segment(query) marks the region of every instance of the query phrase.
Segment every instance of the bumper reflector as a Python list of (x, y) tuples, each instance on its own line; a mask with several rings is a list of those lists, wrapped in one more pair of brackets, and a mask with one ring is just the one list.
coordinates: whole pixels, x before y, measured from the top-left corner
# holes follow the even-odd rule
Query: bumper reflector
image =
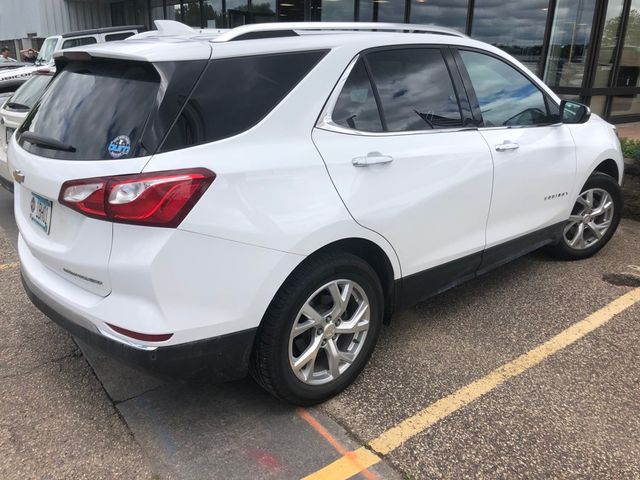
[(172, 333), (166, 334), (146, 334), (132, 331), (107, 323), (110, 328), (116, 332), (122, 335), (138, 340), (150, 342), (160, 342), (165, 341), (170, 339), (173, 335)]

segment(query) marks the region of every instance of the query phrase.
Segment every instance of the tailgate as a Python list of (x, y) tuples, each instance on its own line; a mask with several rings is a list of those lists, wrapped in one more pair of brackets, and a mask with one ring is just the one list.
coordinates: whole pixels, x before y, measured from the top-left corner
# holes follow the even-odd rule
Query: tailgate
[[(91, 58), (84, 53), (81, 60), (60, 61), (57, 74), (38, 103), (33, 108), (12, 139), (8, 150), (9, 170), (15, 179), (15, 215), (20, 232), (31, 253), (48, 268), (82, 288), (104, 297), (112, 291), (108, 267), (112, 246), (112, 223), (103, 218), (93, 218), (90, 210), (81, 213), (58, 202), (62, 186), (66, 181), (140, 173), (172, 124), (207, 60), (178, 65), (170, 62), (155, 64), (139, 61)], [(172, 74), (177, 74), (178, 81), (172, 81)]]
[(82, 178), (140, 172), (150, 157), (130, 159), (126, 161), (81, 162), (46, 159), (30, 154), (18, 146), (14, 140), (11, 145), (11, 172), (18, 170), (24, 179), (23, 183), (14, 183), (14, 201), (16, 221), (22, 237), (33, 255), (47, 267), (76, 285), (101, 296), (107, 296), (111, 290), (108, 268), (112, 239), (112, 226), (110, 222), (89, 218), (59, 204), (57, 200), (62, 184), (70, 178)]

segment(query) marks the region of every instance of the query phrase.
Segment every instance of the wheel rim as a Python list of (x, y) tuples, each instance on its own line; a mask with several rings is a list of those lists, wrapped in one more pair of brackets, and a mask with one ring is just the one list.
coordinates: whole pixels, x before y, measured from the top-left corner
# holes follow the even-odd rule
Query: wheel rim
[(607, 191), (597, 188), (593, 188), (585, 191), (578, 197), (574, 206), (570, 217), (564, 229), (564, 240), (569, 247), (578, 250), (583, 250), (591, 247), (600, 242), (610, 228), (614, 213), (614, 203), (612, 197)]
[(329, 282), (314, 292), (302, 306), (291, 329), (288, 349), (290, 366), (298, 379), (309, 385), (319, 385), (328, 383), (338, 378), (350, 367), (362, 351), (370, 327), (370, 305), (368, 297), (360, 285), (350, 280), (340, 279)]

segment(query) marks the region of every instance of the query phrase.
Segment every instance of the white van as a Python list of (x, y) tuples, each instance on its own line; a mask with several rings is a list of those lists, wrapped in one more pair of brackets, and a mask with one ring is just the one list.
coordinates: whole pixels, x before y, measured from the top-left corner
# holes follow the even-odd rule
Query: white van
[(146, 30), (145, 26), (138, 25), (136, 26), (127, 26), (111, 27), (80, 31), (66, 33), (61, 35), (50, 36), (44, 41), (34, 65), (29, 65), (17, 68), (13, 68), (0, 73), (0, 92), (13, 92), (21, 85), (28, 80), (38, 67), (53, 65), (53, 53), (57, 51), (80, 46), (113, 41), (122, 40)]

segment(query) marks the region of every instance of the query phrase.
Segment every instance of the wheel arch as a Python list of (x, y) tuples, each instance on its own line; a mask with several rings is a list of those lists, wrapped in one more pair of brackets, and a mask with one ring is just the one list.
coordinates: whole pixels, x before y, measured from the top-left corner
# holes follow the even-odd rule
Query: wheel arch
[[(397, 295), (397, 285), (396, 276), (400, 276), (394, 267), (393, 261), (381, 246), (372, 240), (360, 237), (348, 237), (333, 241), (318, 248), (307, 256), (288, 274), (287, 279), (291, 277), (297, 271), (316, 258), (330, 252), (340, 251), (349, 253), (361, 258), (373, 268), (379, 279), (383, 289), (385, 305), (385, 311), (384, 315), (385, 323), (388, 323), (395, 308)], [(280, 291), (280, 287), (274, 296), (274, 300)]]
[(322, 254), (329, 251), (345, 251), (361, 258), (369, 264), (377, 274), (382, 286), (385, 298), (385, 321), (388, 322), (394, 309), (395, 303), (396, 285), (393, 266), (387, 254), (381, 247), (371, 240), (353, 237), (335, 241), (321, 248), (312, 254), (310, 257)]
[(606, 174), (612, 177), (619, 183), (621, 179), (620, 176), (620, 170), (615, 160), (608, 158), (608, 159), (601, 161), (595, 168), (592, 173), (598, 172)]

